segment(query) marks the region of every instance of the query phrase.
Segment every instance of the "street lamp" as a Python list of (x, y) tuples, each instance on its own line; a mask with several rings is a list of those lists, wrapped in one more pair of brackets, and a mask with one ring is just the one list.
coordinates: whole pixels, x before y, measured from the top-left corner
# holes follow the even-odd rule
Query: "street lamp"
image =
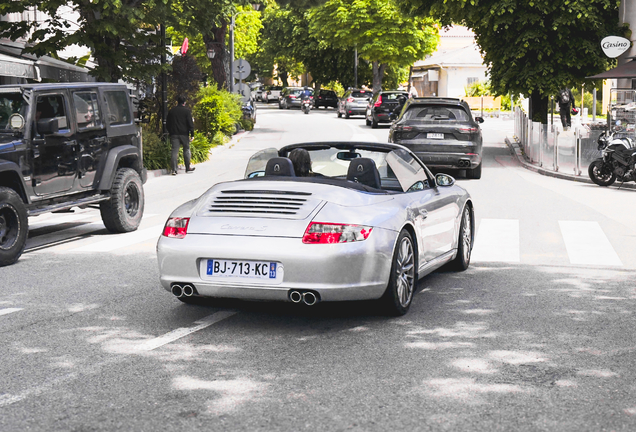
[[(234, 78), (233, 74), (234, 52), (234, 32), (235, 20), (236, 16), (242, 13), (245, 13), (245, 11), (240, 11), (231, 16), (230, 33), (230, 62), (229, 66), (230, 74), (229, 80), (230, 78), (230, 92), (233, 93), (234, 91)], [(251, 3), (253, 10), (258, 11), (261, 5), (257, 3)]]

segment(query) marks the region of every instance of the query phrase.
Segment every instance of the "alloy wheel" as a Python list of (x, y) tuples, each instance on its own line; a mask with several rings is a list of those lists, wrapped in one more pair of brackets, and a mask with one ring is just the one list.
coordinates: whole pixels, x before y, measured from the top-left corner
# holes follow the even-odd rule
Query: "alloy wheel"
[(411, 300), (414, 289), (414, 256), (412, 243), (409, 237), (404, 237), (399, 245), (396, 266), (396, 287), (398, 300), (402, 307), (407, 307)]
[(463, 227), (461, 236), (461, 240), (463, 245), (463, 257), (465, 262), (469, 262), (471, 253), (472, 234), (471, 221), (471, 217), (470, 212), (467, 207), (464, 211), (464, 216)]
[(14, 246), (19, 236), (19, 218), (16, 210), (11, 206), (7, 204), (0, 206), (0, 250), (7, 250)]
[(136, 187), (135, 183), (130, 183), (127, 187), (125, 193), (124, 201), (126, 212), (130, 217), (135, 217), (139, 209), (139, 192)]

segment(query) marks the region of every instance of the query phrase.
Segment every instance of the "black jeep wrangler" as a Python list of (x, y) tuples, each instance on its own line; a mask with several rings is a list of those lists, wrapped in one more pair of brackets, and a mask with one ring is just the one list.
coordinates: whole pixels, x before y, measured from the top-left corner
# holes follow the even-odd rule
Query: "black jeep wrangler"
[(127, 232), (136, 230), (141, 222), (144, 208), (143, 184), (147, 177), (143, 165), (141, 131), (134, 118), (133, 102), (126, 85), (99, 83), (57, 83), (53, 84), (32, 84), (0, 86), (0, 267), (16, 262), (24, 250), (28, 234), (28, 217), (48, 212), (64, 212), (76, 206), (81, 207), (98, 204), (104, 225), (110, 232)]

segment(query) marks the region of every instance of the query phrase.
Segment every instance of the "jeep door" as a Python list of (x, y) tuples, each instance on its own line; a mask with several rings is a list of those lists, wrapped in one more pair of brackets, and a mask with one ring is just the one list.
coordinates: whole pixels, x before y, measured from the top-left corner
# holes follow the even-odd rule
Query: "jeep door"
[(107, 150), (108, 143), (107, 142), (106, 130), (103, 119), (103, 111), (100, 106), (97, 88), (93, 89), (79, 89), (72, 91), (73, 112), (74, 112), (76, 131), (76, 138), (78, 149), (78, 161), (77, 166), (79, 183), (82, 188), (92, 187), (94, 183), (99, 163)]
[[(35, 111), (33, 117), (33, 138), (32, 142), (33, 154), (33, 184), (35, 193), (39, 196), (45, 196), (68, 191), (73, 187), (77, 173), (77, 144), (74, 137), (69, 115), (70, 107), (67, 92), (61, 90), (37, 94), (35, 100)], [(37, 123), (52, 120), (56, 122), (58, 131), (42, 132)]]

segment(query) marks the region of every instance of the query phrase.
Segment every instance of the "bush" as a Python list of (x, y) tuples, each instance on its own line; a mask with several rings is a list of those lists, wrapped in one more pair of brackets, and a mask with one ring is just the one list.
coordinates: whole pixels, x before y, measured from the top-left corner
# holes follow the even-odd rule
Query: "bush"
[[(159, 136), (148, 129), (143, 128), (143, 145), (144, 165), (147, 170), (170, 169), (171, 157), (171, 145), (168, 138), (162, 140)], [(194, 164), (205, 162), (209, 159), (209, 153), (212, 148), (223, 144), (227, 141), (227, 137), (221, 133), (217, 133), (210, 141), (202, 132), (195, 132), (194, 139), (190, 142), (191, 158), (191, 162)], [(183, 149), (180, 148), (179, 153), (178, 164), (184, 165), (183, 153)]]
[(253, 130), (254, 126), (254, 122), (250, 119), (242, 118), (244, 119), (241, 119), (239, 123), (240, 123), (242, 129), (246, 131), (250, 131)]
[(241, 103), (239, 95), (235, 95), (223, 90), (219, 90), (214, 86), (202, 87), (197, 95), (199, 100), (193, 108), (193, 113), (196, 125), (198, 130), (205, 135), (208, 140), (213, 140), (217, 133), (221, 133), (227, 136), (231, 136), (235, 131), (235, 124), (239, 122), (242, 117)]

